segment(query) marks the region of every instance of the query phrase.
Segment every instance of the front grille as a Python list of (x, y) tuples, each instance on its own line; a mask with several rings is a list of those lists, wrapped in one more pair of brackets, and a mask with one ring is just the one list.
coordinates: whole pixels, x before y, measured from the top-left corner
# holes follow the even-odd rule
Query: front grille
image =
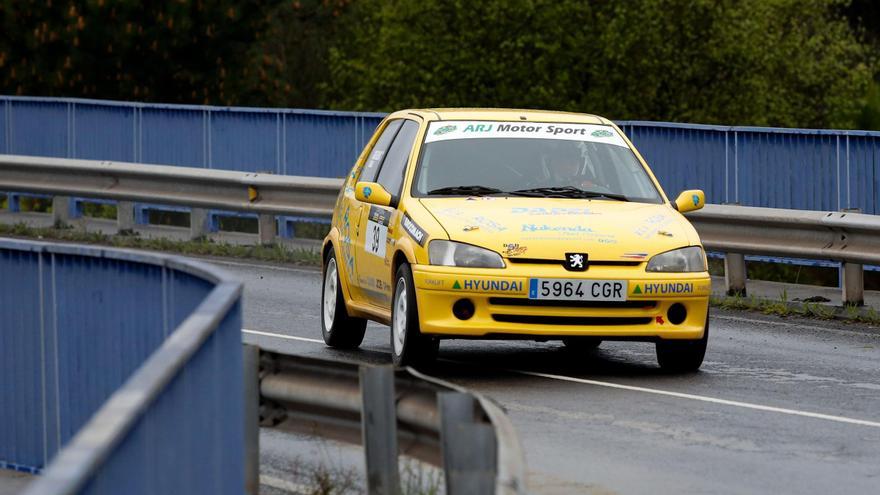
[(654, 309), (657, 305), (657, 301), (649, 300), (640, 301), (636, 300), (632, 301), (577, 301), (555, 300), (536, 300), (523, 298), (501, 297), (489, 297), (489, 303), (493, 305), (504, 306), (539, 307), (559, 307), (582, 308), (605, 308), (628, 309)]
[[(564, 260), (554, 259), (532, 258), (511, 257), (506, 259), (511, 263), (520, 264), (544, 264), (565, 266)], [(588, 267), (591, 266), (638, 266), (644, 262), (642, 261), (606, 260), (597, 260), (589, 259), (587, 262)]]
[(653, 322), (653, 317), (595, 317), (541, 316), (525, 315), (493, 314), (492, 316), (495, 321), (509, 323), (538, 324), (561, 325), (592, 326), (610, 326), (643, 325)]

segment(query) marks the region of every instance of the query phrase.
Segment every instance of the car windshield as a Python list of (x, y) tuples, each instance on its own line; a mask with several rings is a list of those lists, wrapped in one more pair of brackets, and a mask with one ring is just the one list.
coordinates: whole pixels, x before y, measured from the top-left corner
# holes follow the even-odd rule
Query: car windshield
[(647, 173), (615, 128), (605, 125), (513, 122), (438, 121), (429, 126), (413, 188), (414, 196), (475, 195), (588, 198), (655, 203), (663, 202), (660, 195)]

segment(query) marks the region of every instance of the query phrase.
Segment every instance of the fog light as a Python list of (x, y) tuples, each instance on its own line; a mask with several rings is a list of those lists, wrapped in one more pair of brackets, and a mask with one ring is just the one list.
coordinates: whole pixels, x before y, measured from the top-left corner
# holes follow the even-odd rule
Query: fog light
[(463, 320), (468, 320), (473, 316), (475, 312), (475, 308), (473, 303), (468, 299), (460, 299), (454, 303), (452, 309), (453, 313), (458, 319)]
[(678, 303), (674, 303), (669, 309), (667, 313), (667, 318), (669, 322), (675, 325), (681, 324), (685, 320), (687, 316), (687, 311), (684, 305)]

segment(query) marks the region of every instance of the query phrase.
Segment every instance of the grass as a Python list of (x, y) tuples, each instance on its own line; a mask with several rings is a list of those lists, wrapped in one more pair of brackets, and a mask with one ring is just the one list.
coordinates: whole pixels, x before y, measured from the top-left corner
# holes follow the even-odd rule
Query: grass
[(98, 232), (92, 232), (60, 226), (46, 228), (30, 227), (23, 223), (17, 223), (12, 225), (0, 224), (0, 235), (112, 246), (112, 247), (142, 249), (176, 253), (187, 255), (256, 259), (262, 261), (311, 266), (320, 266), (320, 254), (310, 249), (291, 249), (280, 244), (262, 245), (237, 245), (215, 242), (209, 239), (178, 241), (166, 239), (146, 239), (135, 234), (121, 235), (109, 235)]
[[(357, 469), (344, 465), (329, 458), (324, 462), (316, 465), (306, 463), (298, 457), (293, 460), (293, 468), (290, 481), (297, 485), (302, 495), (335, 495), (362, 494), (366, 493), (365, 481)], [(423, 464), (413, 460), (401, 458), (399, 465), (401, 495), (438, 495), (445, 493), (443, 474), (439, 469), (433, 470), (426, 469)]]
[(783, 317), (796, 316), (825, 320), (837, 319), (854, 322), (876, 325), (880, 325), (880, 314), (873, 307), (860, 307), (849, 305), (838, 307), (818, 303), (806, 302), (789, 302), (787, 291), (783, 290), (777, 299), (767, 298), (760, 298), (753, 295), (747, 297), (737, 294), (730, 296), (710, 296), (710, 306), (728, 310), (739, 310), (756, 311), (765, 314)]

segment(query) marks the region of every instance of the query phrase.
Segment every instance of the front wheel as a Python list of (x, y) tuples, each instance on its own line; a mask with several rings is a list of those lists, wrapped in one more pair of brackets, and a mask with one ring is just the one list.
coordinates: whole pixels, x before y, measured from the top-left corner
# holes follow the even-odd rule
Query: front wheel
[(340, 282), (338, 268), (335, 253), (331, 252), (325, 263), (324, 275), (322, 291), (322, 334), (326, 345), (336, 348), (351, 349), (359, 347), (364, 337), (367, 322), (365, 319), (352, 317), (347, 312)]
[(707, 346), (709, 331), (709, 322), (707, 317), (703, 338), (695, 340), (678, 340), (658, 341), (656, 344), (656, 353), (659, 365), (663, 370), (673, 372), (693, 372), (698, 370), (703, 362)]
[(392, 306), (391, 338), (392, 360), (395, 366), (416, 366), (428, 364), (435, 359), (439, 348), (439, 340), (422, 334), (420, 329), (415, 290), (411, 269), (407, 263), (403, 263), (398, 269), (395, 278)]

